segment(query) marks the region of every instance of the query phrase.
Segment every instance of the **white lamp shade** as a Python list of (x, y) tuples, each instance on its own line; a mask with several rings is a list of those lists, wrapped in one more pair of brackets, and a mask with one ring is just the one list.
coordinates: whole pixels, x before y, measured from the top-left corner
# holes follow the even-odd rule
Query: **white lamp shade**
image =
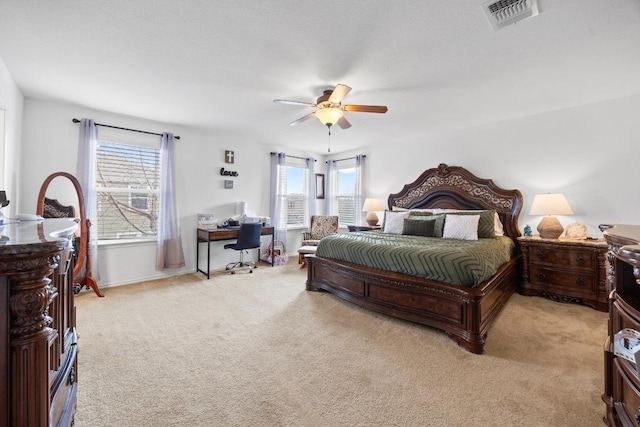
[(384, 210), (384, 208), (380, 200), (375, 198), (366, 198), (362, 209), (365, 212), (380, 211)]
[(329, 124), (333, 125), (339, 121), (344, 115), (342, 110), (338, 108), (330, 107), (328, 108), (320, 108), (315, 112), (315, 116), (325, 125)]
[(563, 193), (548, 193), (546, 194), (540, 194), (535, 196), (529, 213), (534, 216), (541, 215), (570, 215), (574, 214)]

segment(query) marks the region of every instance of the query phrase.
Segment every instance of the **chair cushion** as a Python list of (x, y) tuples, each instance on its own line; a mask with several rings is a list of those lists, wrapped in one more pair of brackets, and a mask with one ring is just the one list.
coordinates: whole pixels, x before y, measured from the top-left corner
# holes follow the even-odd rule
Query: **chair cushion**
[(303, 246), (298, 249), (298, 253), (305, 254), (315, 254), (317, 249), (317, 247), (315, 246)]
[(338, 216), (317, 216), (313, 215), (311, 221), (311, 239), (318, 240), (329, 235), (337, 233), (338, 229)]

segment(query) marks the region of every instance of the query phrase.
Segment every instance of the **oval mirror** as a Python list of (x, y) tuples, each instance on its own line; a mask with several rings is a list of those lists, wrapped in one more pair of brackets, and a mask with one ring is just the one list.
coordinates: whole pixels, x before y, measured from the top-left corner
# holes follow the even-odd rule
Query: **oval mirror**
[(46, 218), (79, 218), (79, 232), (76, 239), (75, 248), (77, 254), (76, 263), (73, 271), (74, 283), (74, 292), (78, 292), (85, 286), (93, 289), (98, 296), (103, 297), (96, 283), (91, 276), (91, 268), (89, 252), (90, 229), (91, 223), (86, 217), (84, 196), (79, 181), (72, 175), (66, 172), (57, 172), (48, 176), (42, 184), (37, 200), (36, 213)]

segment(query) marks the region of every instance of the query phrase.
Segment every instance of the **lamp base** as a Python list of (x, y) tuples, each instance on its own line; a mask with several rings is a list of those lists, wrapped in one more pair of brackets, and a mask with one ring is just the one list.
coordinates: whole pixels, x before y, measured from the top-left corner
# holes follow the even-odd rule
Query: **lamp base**
[(376, 226), (378, 223), (379, 219), (376, 213), (374, 212), (369, 212), (366, 217), (365, 219), (368, 225), (371, 226)]
[(537, 228), (541, 238), (556, 239), (563, 233), (564, 229), (563, 227), (556, 217), (550, 216), (545, 216), (538, 225)]

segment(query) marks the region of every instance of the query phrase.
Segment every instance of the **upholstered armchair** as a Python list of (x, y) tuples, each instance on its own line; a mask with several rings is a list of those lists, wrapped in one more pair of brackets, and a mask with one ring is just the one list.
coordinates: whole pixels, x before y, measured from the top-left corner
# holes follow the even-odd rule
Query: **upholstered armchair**
[(310, 231), (303, 231), (302, 246), (317, 246), (320, 239), (327, 236), (338, 232), (338, 216), (313, 215), (311, 216)]

